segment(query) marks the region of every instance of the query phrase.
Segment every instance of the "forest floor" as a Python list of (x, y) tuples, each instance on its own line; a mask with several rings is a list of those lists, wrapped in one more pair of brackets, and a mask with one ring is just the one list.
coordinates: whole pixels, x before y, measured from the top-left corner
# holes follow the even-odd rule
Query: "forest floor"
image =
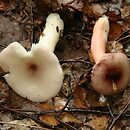
[(91, 85), (91, 71), (94, 64), (90, 51), (90, 46), (93, 26), (98, 18), (105, 14), (109, 17), (110, 25), (109, 41), (106, 47), (108, 52), (112, 52), (112, 51), (125, 53), (130, 59), (130, 2), (126, 0), (125, 2), (121, 0), (111, 0), (107, 1), (95, 0), (46, 0), (0, 0), (0, 49), (1, 51), (12, 42), (20, 42), (26, 49), (30, 49), (32, 43), (37, 43), (40, 35), (43, 30), (46, 21), (46, 17), (53, 12), (58, 13), (64, 22), (64, 28), (63, 35), (58, 42), (54, 52), (58, 58), (65, 74), (62, 88), (57, 96), (43, 103), (35, 103), (21, 97), (14, 92), (8, 85), (5, 80), (1, 77), (0, 82), (0, 130), (75, 130), (130, 130), (130, 83), (128, 86), (122, 93), (112, 96), (106, 96), (106, 102), (100, 101), (100, 94), (94, 91)]

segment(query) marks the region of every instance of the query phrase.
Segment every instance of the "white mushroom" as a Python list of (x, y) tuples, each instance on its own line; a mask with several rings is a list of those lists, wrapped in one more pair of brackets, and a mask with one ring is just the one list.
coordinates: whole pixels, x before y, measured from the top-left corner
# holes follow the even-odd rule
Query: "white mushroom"
[[(27, 52), (23, 46), (17, 42), (12, 43), (3, 50), (0, 54), (0, 66), (4, 71), (9, 72), (8, 74), (4, 75), (4, 77), (7, 82), (12, 89), (21, 96), (35, 102), (42, 102), (57, 95), (62, 85), (63, 79), (63, 72), (60, 65), (58, 60), (54, 53), (52, 52), (54, 45), (58, 41), (60, 33), (58, 33), (58, 35), (55, 35), (55, 31), (54, 28), (50, 30), (52, 32), (46, 33), (46, 38), (41, 42), (38, 44), (33, 44), (30, 51)], [(55, 20), (54, 17), (58, 15), (59, 20), (61, 20), (58, 14), (52, 14), (48, 16), (47, 20), (50, 19), (51, 21), (51, 17), (52, 15), (52, 20)], [(53, 35), (48, 35), (50, 34), (48, 33), (53, 34), (56, 36), (56, 39)], [(60, 26), (58, 21), (56, 26)], [(50, 26), (46, 26), (45, 30), (48, 30), (46, 29)], [(54, 21), (55, 26), (56, 25), (56, 21)], [(46, 46), (42, 46), (43, 43)], [(56, 41), (54, 41), (54, 37)], [(52, 45), (49, 44), (54, 44)]]

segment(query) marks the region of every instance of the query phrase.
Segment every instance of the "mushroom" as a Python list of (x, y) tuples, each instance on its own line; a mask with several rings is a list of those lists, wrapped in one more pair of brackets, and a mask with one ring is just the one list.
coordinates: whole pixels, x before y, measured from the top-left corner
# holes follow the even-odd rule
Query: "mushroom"
[(102, 16), (104, 17), (99, 18), (94, 27), (93, 32), (91, 43), (91, 51), (93, 58), (95, 62), (96, 63), (92, 69), (92, 73), (91, 78), (93, 88), (99, 93), (105, 95), (113, 95), (113, 94), (122, 92), (127, 86), (130, 78), (130, 64), (128, 59), (126, 55), (122, 53), (105, 53), (105, 48), (107, 41), (109, 30), (109, 24), (108, 17), (106, 16)]
[[(14, 42), (12, 43), (3, 50), (0, 54), (0, 66), (4, 71), (8, 72), (4, 77), (7, 82), (12, 89), (18, 94), (23, 97), (35, 102), (42, 102), (47, 100), (57, 95), (61, 88), (63, 80), (63, 72), (58, 60), (53, 51), (55, 46), (57, 41), (58, 41), (60, 33), (58, 31), (56, 36), (55, 30), (51, 24), (50, 26), (46, 26), (44, 32), (46, 32), (47, 28), (51, 26), (52, 26), (52, 29), (48, 30), (48, 33), (45, 33), (45, 38), (41, 36), (40, 43), (36, 44), (32, 44), (31, 50), (30, 51), (26, 51), (24, 47), (20, 44), (18, 42)], [(51, 20), (51, 16), (52, 17), (52, 25), (54, 21), (54, 26), (62, 27), (63, 30), (63, 23), (64, 22), (59, 22), (57, 21), (62, 21), (59, 16), (58, 14), (50, 14), (47, 19)], [(48, 44), (43, 46), (42, 44)], [(62, 23), (62, 24), (59, 25), (59, 23)], [(46, 25), (48, 24), (47, 22)]]

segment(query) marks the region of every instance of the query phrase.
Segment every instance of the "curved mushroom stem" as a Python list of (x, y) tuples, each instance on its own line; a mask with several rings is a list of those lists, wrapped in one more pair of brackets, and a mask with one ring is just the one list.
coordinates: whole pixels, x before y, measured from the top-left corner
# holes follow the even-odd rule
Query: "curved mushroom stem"
[(52, 13), (47, 17), (47, 18), (44, 31), (42, 33), (39, 40), (39, 44), (40, 44), (45, 47), (52, 51), (53, 52), (57, 43), (59, 39), (61, 34), (62, 34), (64, 26), (64, 24), (62, 20), (59, 15), (60, 14)]
[(109, 31), (109, 22), (107, 17), (105, 16), (101, 17), (103, 18), (99, 18), (94, 27), (92, 39), (91, 44), (91, 49), (92, 55), (96, 63), (93, 68), (92, 71), (91, 79), (93, 88), (98, 92), (101, 94), (105, 95), (109, 95), (121, 92), (122, 91), (126, 88), (130, 78), (130, 64), (128, 59), (126, 55), (122, 53), (105, 53), (105, 46), (107, 42), (107, 39)]
[(99, 18), (99, 19), (96, 23), (94, 27), (93, 32), (91, 43), (91, 52), (94, 60), (97, 64), (99, 62), (101, 58), (105, 53), (105, 44), (106, 46), (109, 30), (109, 24), (108, 17), (104, 15), (103, 17)]

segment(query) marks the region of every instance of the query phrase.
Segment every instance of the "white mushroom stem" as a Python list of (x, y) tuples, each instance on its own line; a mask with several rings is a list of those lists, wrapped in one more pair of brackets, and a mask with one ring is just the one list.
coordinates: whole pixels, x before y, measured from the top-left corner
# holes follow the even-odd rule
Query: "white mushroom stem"
[(109, 95), (121, 92), (122, 91), (127, 87), (130, 77), (130, 64), (128, 59), (126, 55), (122, 53), (105, 53), (105, 48), (109, 31), (109, 22), (107, 17), (106, 16), (102, 16), (104, 17), (99, 18), (94, 27), (93, 32), (91, 44), (91, 50), (93, 58), (96, 64), (94, 66), (92, 70), (91, 81), (92, 81), (92, 85), (95, 90), (101, 94), (105, 95)]
[(52, 13), (47, 17), (47, 18), (44, 31), (42, 33), (39, 40), (39, 44), (43, 45), (42, 46), (47, 48), (53, 52), (57, 43), (59, 39), (61, 34), (62, 34), (64, 26), (64, 24), (62, 20), (59, 15), (60, 14)]

